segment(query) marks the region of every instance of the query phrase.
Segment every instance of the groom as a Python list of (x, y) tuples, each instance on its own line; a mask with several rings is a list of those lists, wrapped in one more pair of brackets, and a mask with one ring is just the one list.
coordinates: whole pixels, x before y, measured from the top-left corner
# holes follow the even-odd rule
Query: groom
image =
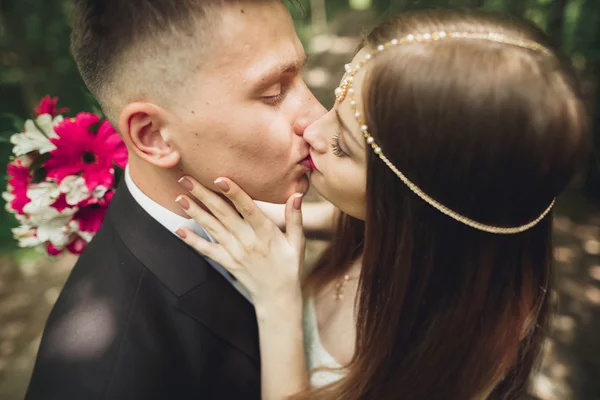
[(284, 202), (291, 194), (308, 190), (307, 169), (302, 162), (309, 150), (302, 137), (305, 128), (325, 112), (299, 76), (305, 56), (289, 14), (280, 0), (77, 0), (72, 39), (72, 51), (86, 84), (102, 105), (107, 116), (119, 130), (130, 152), (129, 166), (107, 214), (103, 226), (78, 261), (47, 322), (27, 396), (27, 400), (111, 399), (260, 399), (260, 365), (257, 328), (254, 310), (243, 288), (218, 265), (189, 249), (173, 232), (183, 224), (204, 235), (203, 228), (184, 218), (174, 198), (185, 191), (185, 181), (178, 183), (180, 177), (187, 173), (209, 187), (218, 176), (230, 177), (256, 199), (271, 202)]

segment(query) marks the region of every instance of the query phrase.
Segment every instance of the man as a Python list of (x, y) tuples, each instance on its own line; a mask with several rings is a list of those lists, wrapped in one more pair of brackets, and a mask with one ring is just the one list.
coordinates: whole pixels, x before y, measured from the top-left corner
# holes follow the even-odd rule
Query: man
[(325, 112), (299, 76), (305, 56), (286, 7), (278, 0), (231, 1), (219, 0), (82, 0), (76, 2), (72, 44), (73, 53), (86, 84), (102, 105), (107, 117), (117, 126), (129, 150), (130, 157), (124, 183), (118, 189), (102, 227), (79, 260), (49, 317), (26, 399), (260, 399), (260, 362), (254, 309), (243, 288), (218, 265), (198, 255), (173, 234), (183, 224), (204, 235), (203, 229), (186, 218), (174, 200), (185, 190), (177, 180), (187, 173), (209, 187), (218, 176), (229, 176), (257, 200), (282, 203), (293, 193), (308, 190), (306, 158), (309, 148), (302, 138), (304, 129)]

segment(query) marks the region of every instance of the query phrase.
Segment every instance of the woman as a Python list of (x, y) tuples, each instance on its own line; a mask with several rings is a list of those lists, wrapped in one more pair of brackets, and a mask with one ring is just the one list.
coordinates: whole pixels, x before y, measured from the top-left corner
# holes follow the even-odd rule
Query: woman
[[(193, 193), (214, 215), (192, 204), (186, 211), (211, 233), (219, 244), (204, 241), (184, 229), (179, 234), (194, 248), (223, 265), (247, 287), (255, 304), (260, 334), (264, 397), (278, 399), (300, 392), (299, 399), (515, 399), (523, 397), (529, 376), (535, 364), (547, 324), (552, 258), (551, 231), (553, 201), (569, 181), (584, 153), (587, 143), (584, 108), (571, 69), (549, 45), (542, 32), (531, 26), (482, 14), (430, 11), (402, 15), (371, 31), (337, 89), (335, 108), (305, 131), (314, 167), (310, 182), (321, 195), (342, 211), (338, 227), (328, 251), (300, 285), (299, 272), (304, 246), (300, 212), (301, 194), (291, 198), (286, 207), (286, 235), (282, 234), (231, 179), (219, 178), (215, 187), (233, 203), (244, 219), (211, 191), (194, 182)], [(311, 373), (310, 385), (304, 366), (306, 361)], [(303, 320), (301, 292), (306, 300)], [(302, 340), (306, 340), (306, 360), (302, 351)]]

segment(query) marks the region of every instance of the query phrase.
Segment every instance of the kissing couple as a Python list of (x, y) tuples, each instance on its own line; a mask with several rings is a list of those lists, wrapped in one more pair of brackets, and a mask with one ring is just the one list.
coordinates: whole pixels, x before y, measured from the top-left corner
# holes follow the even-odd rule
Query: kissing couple
[[(335, 106), (327, 112), (301, 79), (305, 54), (288, 11), (280, 0), (227, 1), (223, 0), (77, 0), (75, 6), (71, 47), (82, 77), (127, 145), (130, 161), (101, 229), (77, 262), (48, 320), (27, 395), (28, 400), (214, 399), (439, 400), (520, 399), (525, 395), (546, 331), (552, 288), (552, 214), (555, 199), (568, 183), (585, 156), (589, 140), (584, 105), (573, 69), (536, 26), (490, 14), (440, 10), (403, 13), (367, 33), (337, 88)], [(305, 233), (328, 232), (332, 241), (316, 265), (304, 267)], [(325, 199), (324, 203), (301, 203), (309, 184)]]

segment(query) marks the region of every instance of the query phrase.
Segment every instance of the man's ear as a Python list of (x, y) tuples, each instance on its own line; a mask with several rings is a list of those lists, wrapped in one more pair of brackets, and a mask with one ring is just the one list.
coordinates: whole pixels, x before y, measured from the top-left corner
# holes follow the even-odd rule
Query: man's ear
[(171, 168), (178, 164), (181, 158), (180, 153), (167, 142), (162, 133), (165, 127), (166, 111), (163, 109), (151, 103), (141, 102), (135, 102), (125, 106), (121, 113), (119, 120), (119, 129), (130, 149), (141, 159), (160, 168)]

